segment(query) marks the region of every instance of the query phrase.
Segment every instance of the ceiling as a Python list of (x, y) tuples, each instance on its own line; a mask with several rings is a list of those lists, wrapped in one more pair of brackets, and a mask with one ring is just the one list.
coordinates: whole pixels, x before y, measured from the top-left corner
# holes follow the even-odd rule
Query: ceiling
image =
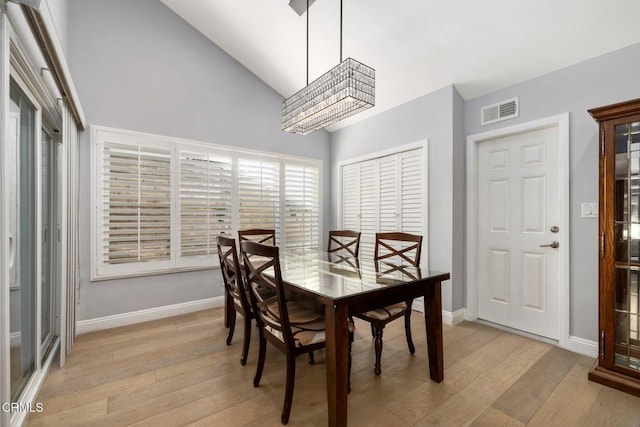
[[(640, 0), (631, 0), (343, 0), (343, 57), (351, 57), (376, 69), (376, 106), (327, 129), (333, 131), (454, 83), (464, 99), (471, 99), (507, 86), (640, 42), (638, 23)], [(306, 14), (300, 16), (288, 6), (288, 0), (160, 0), (285, 98), (290, 96), (306, 85)], [(340, 0), (317, 0), (309, 9), (309, 82), (339, 63), (339, 20)]]

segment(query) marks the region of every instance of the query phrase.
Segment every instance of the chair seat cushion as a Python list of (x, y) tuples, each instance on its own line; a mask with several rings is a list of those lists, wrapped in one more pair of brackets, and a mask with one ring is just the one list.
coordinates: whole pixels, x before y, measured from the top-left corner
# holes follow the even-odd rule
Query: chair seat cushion
[(362, 317), (370, 318), (371, 319), (384, 321), (397, 314), (403, 312), (407, 309), (407, 304), (404, 302), (391, 305), (381, 308), (374, 310), (369, 311), (361, 314)]
[[(324, 318), (321, 314), (307, 309), (299, 304), (295, 302), (289, 301), (287, 304), (287, 310), (289, 317), (289, 321), (291, 324), (306, 323), (313, 322)], [(276, 301), (275, 303), (269, 305), (269, 310), (273, 312), (278, 319), (280, 317), (278, 305)]]
[[(326, 338), (325, 328), (326, 328), (324, 316), (312, 311), (306, 309), (295, 302), (287, 302), (287, 309), (294, 340), (296, 347), (301, 347), (313, 344), (324, 342)], [(284, 342), (284, 338), (281, 332), (267, 324), (264, 329), (280, 340)], [(350, 332), (356, 330), (353, 322), (349, 321), (348, 327)], [(270, 307), (271, 310), (278, 314), (277, 308)]]

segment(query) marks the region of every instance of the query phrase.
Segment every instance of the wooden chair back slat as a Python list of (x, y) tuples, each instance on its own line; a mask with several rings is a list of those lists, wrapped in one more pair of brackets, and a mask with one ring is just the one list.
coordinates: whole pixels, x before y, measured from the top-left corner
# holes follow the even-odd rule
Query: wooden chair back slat
[(342, 250), (347, 252), (357, 258), (359, 255), (359, 250), (361, 233), (350, 230), (333, 230), (329, 232), (327, 252), (330, 253), (340, 251)]
[[(419, 267), (420, 261), (422, 239), (422, 235), (417, 235), (401, 232), (389, 232), (387, 233), (376, 233), (376, 237), (374, 257), (374, 261), (378, 261), (395, 257), (399, 257), (401, 261), (403, 260), (415, 267)], [(410, 245), (402, 247), (404, 243)], [(414, 251), (413, 256), (409, 252)], [(382, 253), (384, 249), (387, 253)], [(401, 247), (396, 246), (399, 243)], [(393, 243), (397, 243), (395, 247)]]
[[(259, 327), (269, 326), (281, 333), (287, 346), (295, 346), (289, 320), (285, 294), (280, 266), (278, 247), (250, 241), (245, 241), (240, 244), (247, 282), (257, 322)], [(264, 295), (270, 295), (265, 300)]]
[(238, 233), (240, 243), (247, 241), (251, 241), (267, 245), (276, 246), (275, 229), (247, 229), (245, 230), (239, 230)]
[(248, 313), (250, 312), (250, 303), (247, 297), (236, 248), (236, 243), (235, 239), (229, 238), (222, 236), (217, 236), (217, 247), (223, 281), (226, 291), (235, 299), (239, 300), (243, 309)]

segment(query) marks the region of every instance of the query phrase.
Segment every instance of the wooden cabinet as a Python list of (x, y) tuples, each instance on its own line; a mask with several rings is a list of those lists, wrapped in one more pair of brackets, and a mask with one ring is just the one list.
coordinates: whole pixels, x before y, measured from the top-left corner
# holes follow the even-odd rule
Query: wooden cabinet
[(588, 110), (593, 118), (599, 123), (600, 131), (599, 155), (600, 159), (599, 192), (599, 356), (596, 364), (589, 374), (591, 380), (640, 396), (640, 99)]

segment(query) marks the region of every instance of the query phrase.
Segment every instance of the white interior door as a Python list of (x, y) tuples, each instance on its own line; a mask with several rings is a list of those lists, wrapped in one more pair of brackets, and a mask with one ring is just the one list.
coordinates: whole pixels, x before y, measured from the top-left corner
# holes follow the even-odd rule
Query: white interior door
[(560, 339), (560, 290), (561, 278), (559, 249), (553, 246), (569, 244), (560, 237), (566, 235), (568, 230), (560, 230), (561, 218), (558, 127), (552, 126), (505, 137), (501, 137), (480, 143), (478, 147), (478, 220), (477, 224), (478, 264), (478, 318), (553, 339)]

